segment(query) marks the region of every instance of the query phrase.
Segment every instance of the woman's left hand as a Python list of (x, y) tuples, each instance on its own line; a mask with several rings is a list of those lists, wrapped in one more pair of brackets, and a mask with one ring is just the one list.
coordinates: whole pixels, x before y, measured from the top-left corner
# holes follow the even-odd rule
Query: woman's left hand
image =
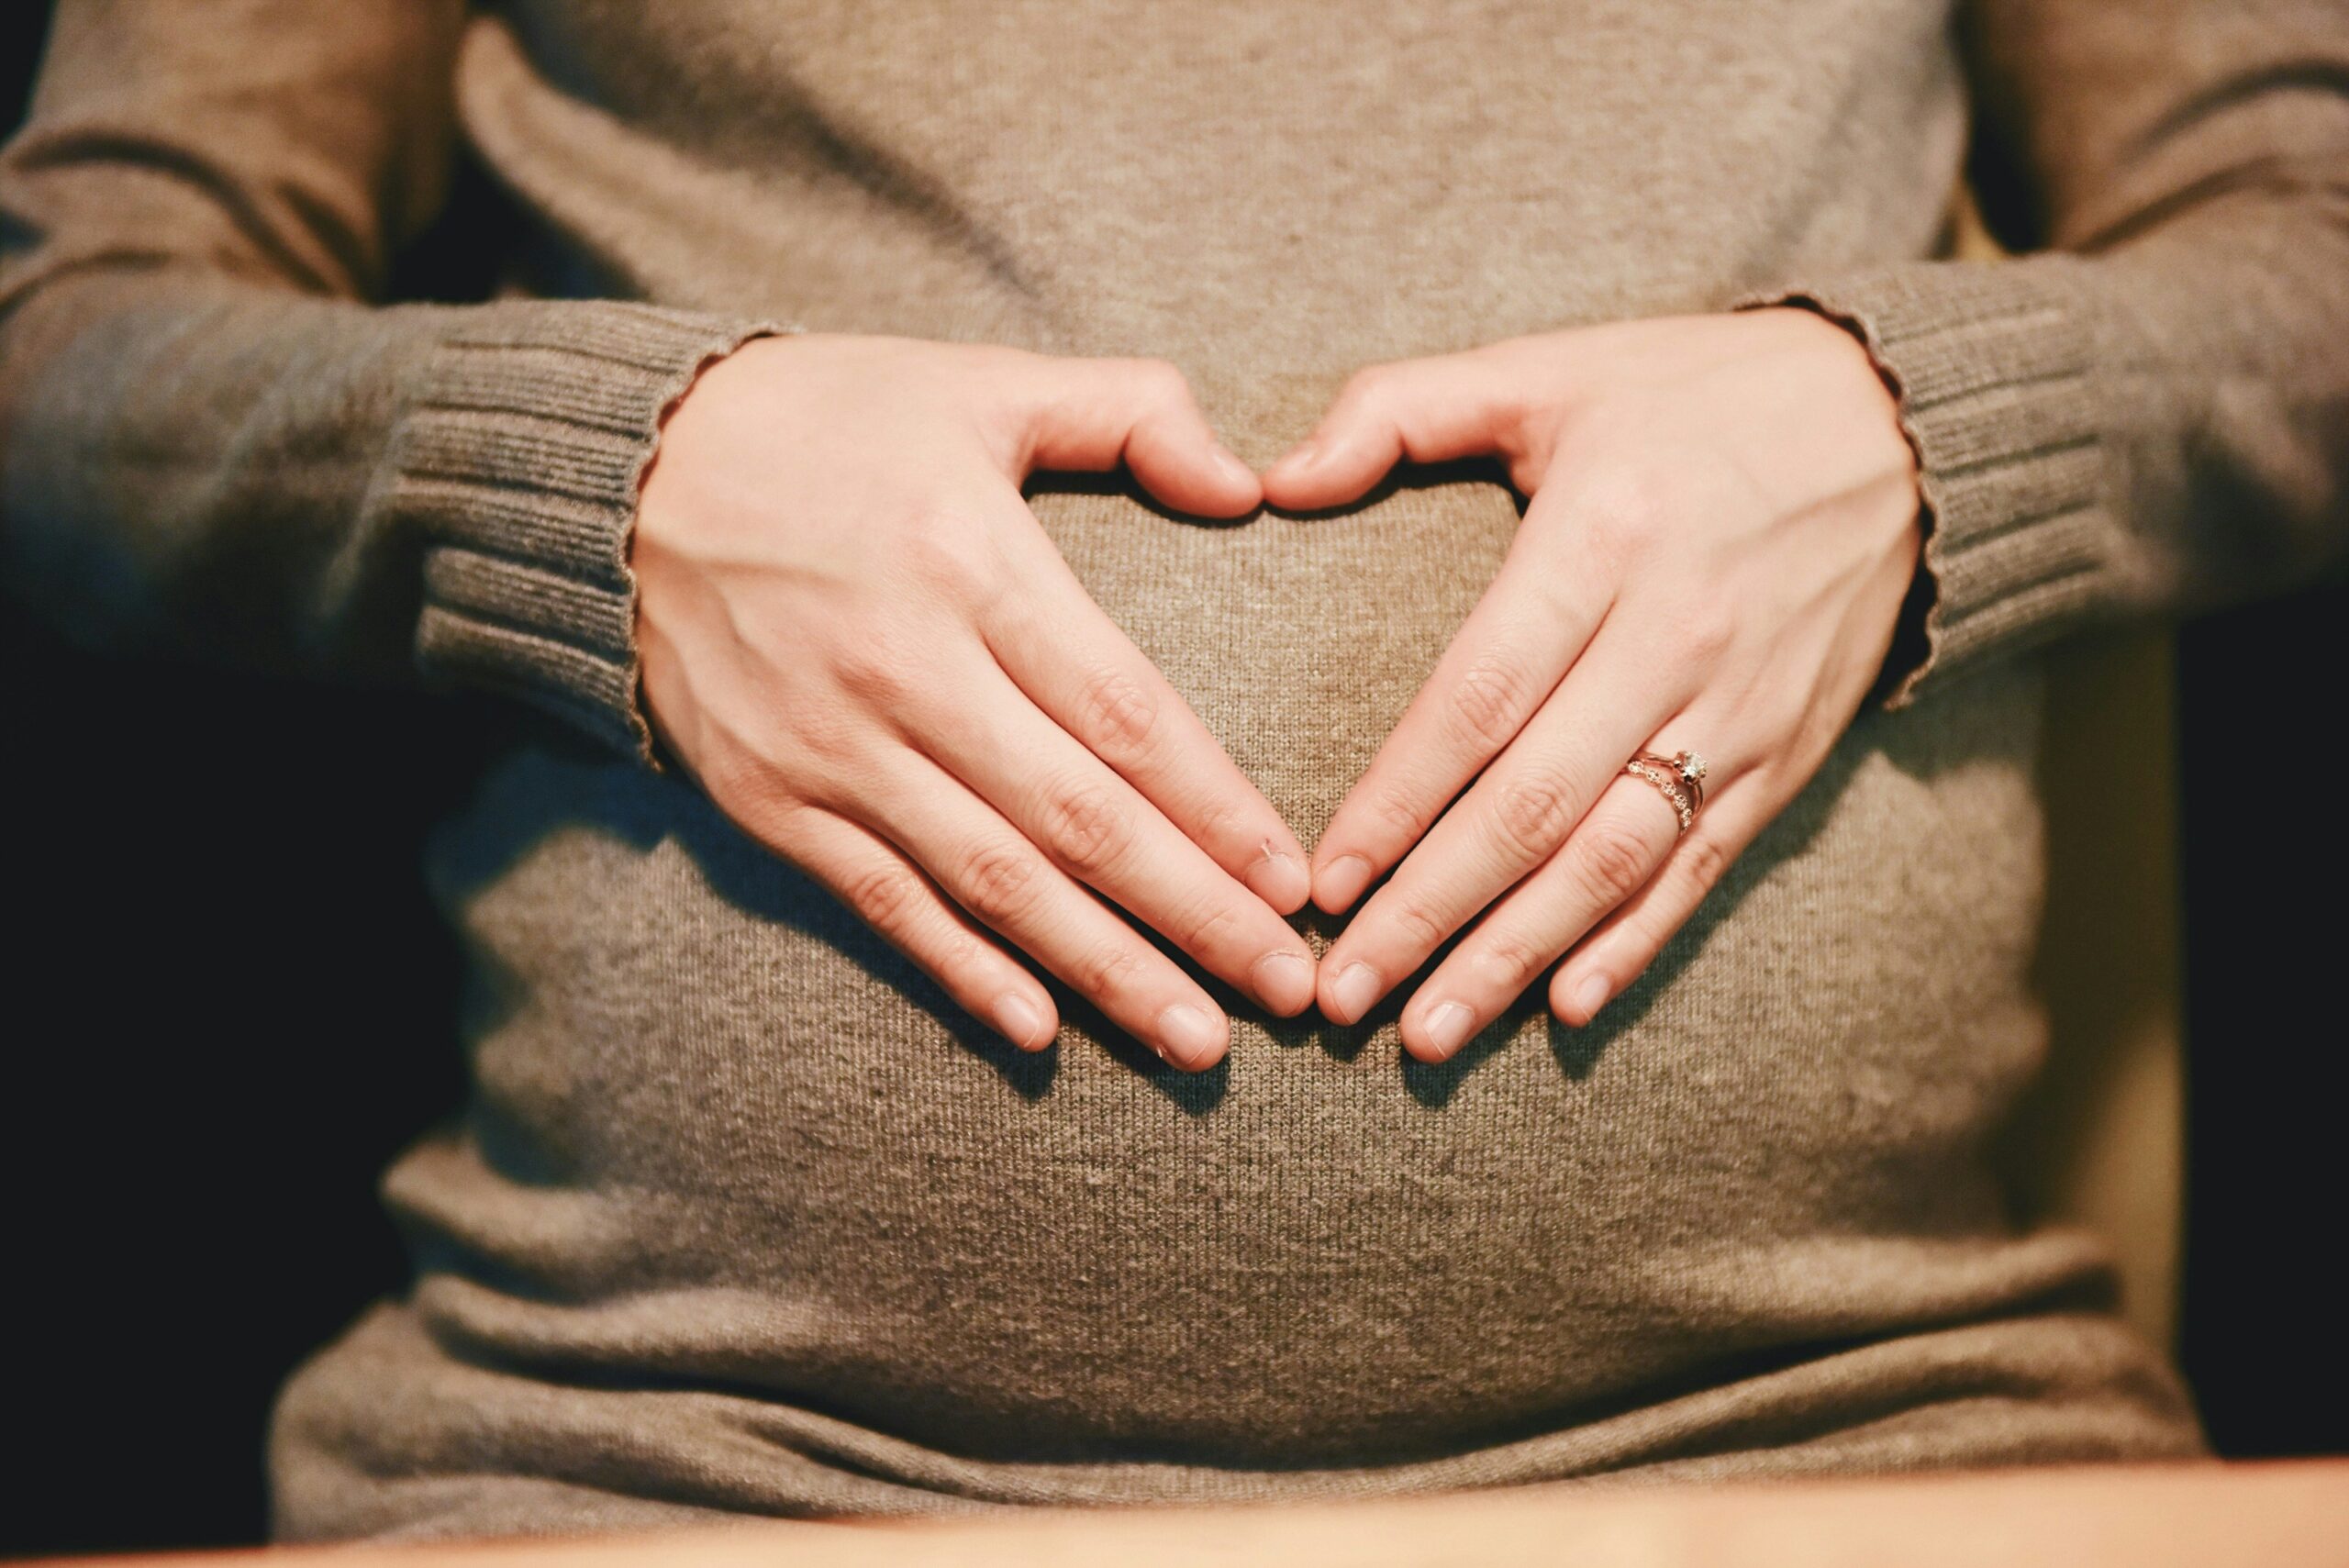
[[(1401, 865), (1335, 940), (1318, 969), (1317, 1000), (1332, 1020), (1355, 1022), (1464, 925), (1477, 923), (1402, 1009), (1405, 1049), (1422, 1061), (1446, 1060), (1564, 953), (1548, 991), (1557, 1018), (1580, 1026), (1642, 973), (1739, 854), (1813, 775), (1882, 671), (1923, 538), (1917, 471), (1892, 395), (1853, 336), (1807, 309), (1779, 308), (1599, 326), (1509, 340), (1457, 354), (1369, 367), (1353, 378), (1309, 439), (1263, 475), (1267, 499), (1287, 509), (1319, 509), (1356, 499), (1397, 462), (1499, 456), (1530, 504), (1500, 573), (1331, 822), (1312, 856), (1314, 902), (1341, 912), (1388, 868)], [(1706, 802), (1686, 834), (1663, 791), (1623, 769), (1637, 751), (1702, 756)]]

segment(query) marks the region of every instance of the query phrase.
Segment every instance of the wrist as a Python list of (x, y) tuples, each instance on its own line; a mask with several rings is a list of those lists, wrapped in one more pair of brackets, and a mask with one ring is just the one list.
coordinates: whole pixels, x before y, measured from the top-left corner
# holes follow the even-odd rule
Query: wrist
[(2092, 335), (2078, 284), (2085, 263), (2057, 255), (2006, 261), (1919, 261), (1775, 290), (1738, 302), (1742, 311), (1792, 306), (1814, 312), (1860, 340), (1898, 401), (1901, 427), (1918, 455), (1925, 535), (1919, 573), (1926, 587), (1904, 610), (1907, 646), (1923, 651), (1892, 674), (1884, 707), (1899, 709), (1967, 669), (2034, 645), (2094, 612), (2107, 573), (2109, 457), (2099, 415)]

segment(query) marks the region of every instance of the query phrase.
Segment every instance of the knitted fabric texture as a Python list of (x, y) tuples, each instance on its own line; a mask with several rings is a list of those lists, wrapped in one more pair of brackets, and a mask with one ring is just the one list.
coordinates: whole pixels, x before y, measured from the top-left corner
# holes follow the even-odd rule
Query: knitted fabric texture
[[(355, 679), (442, 679), (514, 693), (512, 742), (435, 842), (432, 884), (472, 957), (471, 1106), (386, 1178), (419, 1278), (308, 1363), (282, 1397), (271, 1447), (280, 1531), (305, 1539), (559, 1531), (740, 1513), (933, 1512), (1013, 1504), (1356, 1496), (1576, 1476), (1630, 1481), (2192, 1454), (2201, 1440), (2177, 1380), (2110, 1312), (2109, 1266), (2091, 1238), (2014, 1226), (1983, 1151), (2050, 1047), (2027, 977), (2043, 887), (2037, 645), (2102, 617), (2169, 613), (2273, 590), (2338, 554), (2349, 283), (2344, 39), (2322, 6), (2047, 0), (1945, 6), (1919, 0), (1586, 5), (631, 4), (527, 0), (476, 13), (447, 0), (66, 0), (28, 126), (0, 160), (0, 469), (9, 572), (55, 614), (121, 646), (174, 645)], [(626, 542), (662, 415), (708, 360), (777, 325), (1174, 359), (1244, 459), (1276, 456), (1358, 366), (1587, 322), (1784, 301), (1828, 314), (1868, 344), (1920, 455), (1932, 534), (1901, 661), (1825, 764), (1646, 974), (1587, 1030), (1553, 1025), (1534, 995), (1440, 1068), (1399, 1055), (1391, 1003), (1354, 1029), (1269, 1020), (1236, 998), (1229, 1062), (1185, 1077), (1073, 1002), (1056, 1050), (1019, 1056), (644, 751)], [(1034, 483), (1035, 511), (1079, 575), (1310, 843), (1499, 566), (1519, 515), (1497, 474), (1474, 465), (1414, 473), (1330, 516), (1205, 524), (1148, 506), (1123, 480)], [(484, 162), (524, 218), (488, 305), (390, 301), (391, 261), (436, 212), (459, 144)], [(2005, 262), (1946, 260), (1945, 206), (1972, 141), (2022, 190)]]

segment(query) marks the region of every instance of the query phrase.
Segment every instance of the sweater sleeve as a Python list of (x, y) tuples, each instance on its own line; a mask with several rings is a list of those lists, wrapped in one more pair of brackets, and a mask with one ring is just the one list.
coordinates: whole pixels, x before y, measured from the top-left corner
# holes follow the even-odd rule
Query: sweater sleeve
[(495, 689), (552, 709), (640, 758), (651, 756), (639, 697), (628, 536), (662, 417), (703, 365), (770, 326), (620, 301), (503, 301), (472, 306), (382, 303), (393, 256), (438, 210), (451, 158), (452, 61), (465, 18), (462, 0), (67, 0), (60, 6), (27, 126), (0, 153), (0, 552), (14, 593), (87, 641), (239, 659), (300, 673), (368, 680), (423, 677)]
[(2349, 546), (2349, 10), (2331, 0), (1973, 0), (1961, 20), (1977, 111), (1976, 189), (2012, 260), (1920, 261), (1787, 282), (1740, 305), (1796, 304), (1820, 311), (1858, 334), (1893, 390), (1920, 464), (1927, 531), (1920, 575), (1877, 693), (1886, 707), (1899, 708), (1966, 670), (2100, 618), (2200, 613), (2309, 582)]

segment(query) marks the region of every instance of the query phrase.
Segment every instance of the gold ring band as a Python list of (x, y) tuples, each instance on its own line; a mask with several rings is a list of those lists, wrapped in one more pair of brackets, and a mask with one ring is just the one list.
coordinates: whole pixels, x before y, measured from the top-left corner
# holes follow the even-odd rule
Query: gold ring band
[(1708, 767), (1702, 756), (1685, 749), (1669, 758), (1653, 752), (1642, 751), (1626, 763), (1624, 771), (1651, 784), (1665, 796), (1675, 811), (1680, 834), (1687, 832), (1705, 803), (1703, 780)]

